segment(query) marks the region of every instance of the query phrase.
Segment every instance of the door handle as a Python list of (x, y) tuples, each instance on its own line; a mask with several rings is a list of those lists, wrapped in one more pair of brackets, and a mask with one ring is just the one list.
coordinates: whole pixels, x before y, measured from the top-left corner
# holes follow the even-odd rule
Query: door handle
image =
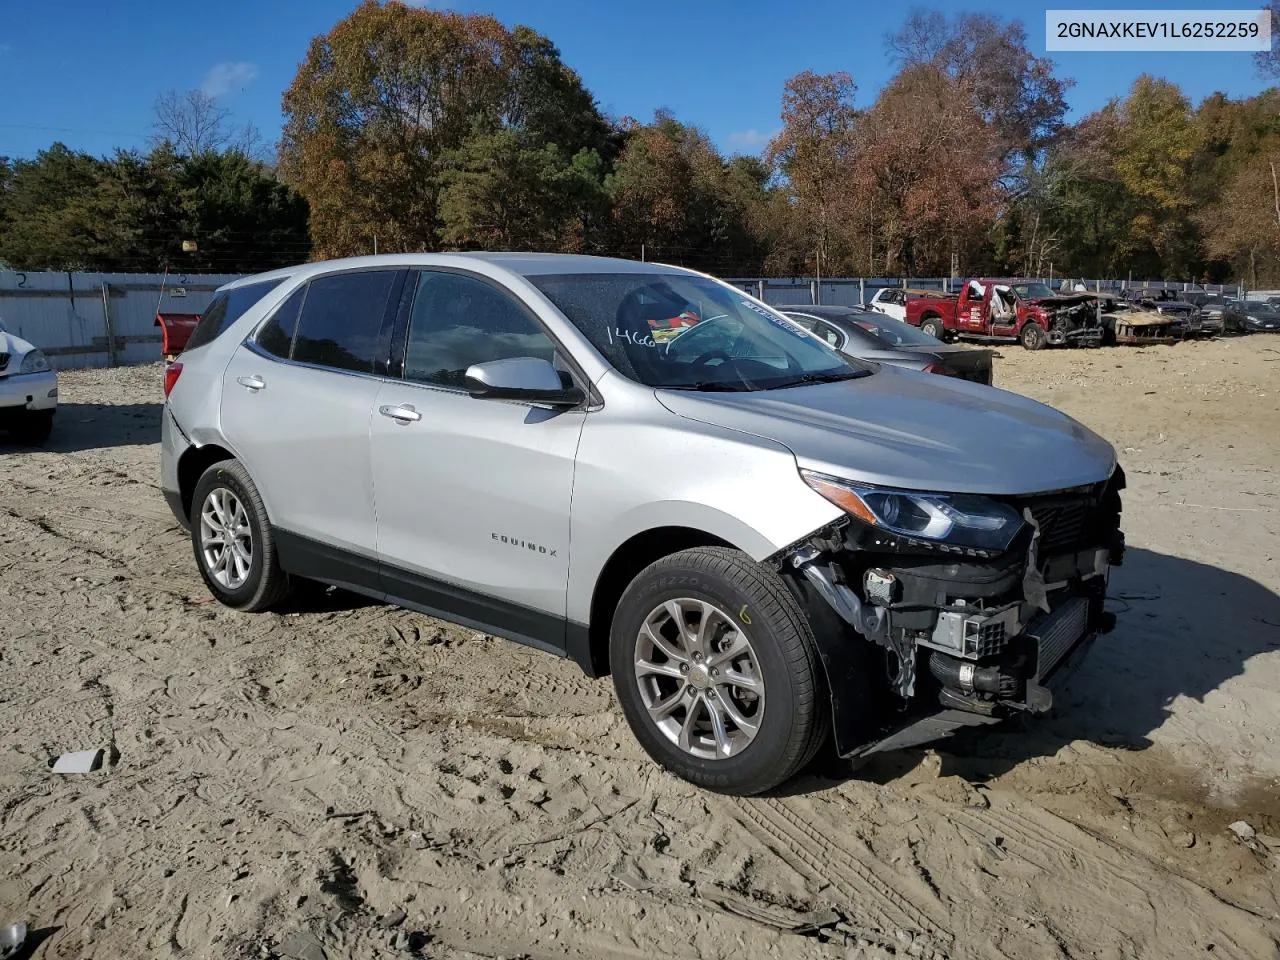
[(254, 375), (250, 376), (242, 376), (237, 378), (237, 383), (247, 388), (252, 392), (256, 392), (265, 388), (266, 382), (259, 376)]
[(411, 404), (401, 404), (396, 406), (383, 405), (378, 408), (378, 412), (382, 415), (392, 419), (403, 425), (421, 420), (422, 416)]

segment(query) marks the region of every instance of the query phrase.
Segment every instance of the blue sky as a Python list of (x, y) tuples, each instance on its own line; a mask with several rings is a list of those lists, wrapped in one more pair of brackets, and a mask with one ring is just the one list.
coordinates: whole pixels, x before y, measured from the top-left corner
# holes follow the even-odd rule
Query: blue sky
[[(0, 155), (29, 156), (56, 140), (99, 155), (121, 147), (145, 147), (155, 98), (163, 90), (205, 87), (241, 121), (252, 121), (273, 142), (279, 134), (281, 93), (290, 82), (312, 36), (325, 31), (355, 6), (354, 0), (217, 0), (213, 3), (159, 3), (142, 0), (65, 0), (53, 5), (22, 3), (23, 13), (0, 20)], [(858, 85), (858, 105), (867, 106), (893, 71), (882, 38), (905, 17), (906, 6), (845, 0), (736, 0), (646, 0), (635, 4), (598, 0), (458, 0), (447, 5), (458, 11), (491, 13), (507, 24), (524, 22), (551, 37), (610, 114), (649, 118), (656, 107), (669, 107), (681, 119), (701, 126), (728, 152), (756, 152), (777, 126), (782, 83), (800, 70), (849, 70)], [(1216, 90), (1240, 97), (1264, 89), (1247, 53), (1076, 53), (1055, 55), (1060, 74), (1077, 80), (1069, 96), (1073, 114), (1085, 114), (1124, 92), (1141, 72), (1150, 72), (1177, 81), (1195, 102)], [(1044, 7), (1013, 0), (938, 1), (930, 5), (949, 11), (972, 9), (1023, 19), (1033, 48), (1044, 53)], [(1164, 2), (1160, 7), (1207, 8), (1229, 4)], [(1052, 7), (1088, 8), (1102, 5), (1058, 0)], [(1110, 7), (1137, 5), (1113, 0)]]

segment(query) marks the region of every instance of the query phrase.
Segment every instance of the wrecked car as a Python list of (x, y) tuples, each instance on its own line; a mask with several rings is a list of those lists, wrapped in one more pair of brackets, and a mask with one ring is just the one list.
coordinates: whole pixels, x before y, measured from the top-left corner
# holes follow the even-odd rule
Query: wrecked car
[(1140, 346), (1175, 343), (1183, 339), (1184, 331), (1180, 320), (1176, 315), (1160, 312), (1127, 300), (1106, 298), (1102, 302), (1100, 318), (1104, 333), (1104, 343), (1110, 345)]
[(530, 254), (410, 254), (317, 262), (236, 281), (223, 291), (246, 307), (167, 367), (161, 435), (161, 491), (190, 534), (195, 565), (212, 596), (244, 613), (275, 608), (300, 581), (325, 582), (575, 660), (591, 676), (610, 674), (623, 712), (640, 744), (660, 765), (700, 787), (732, 794), (759, 794), (794, 776), (828, 743), (848, 758), (935, 739), (957, 728), (1050, 709), (1053, 688), (1114, 619), (1104, 608), (1109, 570), (1122, 562), (1121, 492), (1126, 482), (1111, 445), (1047, 405), (981, 384), (860, 360), (838, 351), (735, 287), (687, 269), (605, 258)]
[(982, 342), (1020, 342), (1026, 349), (1035, 350), (1051, 345), (1101, 346), (1103, 336), (1096, 295), (1087, 293), (1056, 294), (1045, 284), (1038, 281), (988, 279), (970, 279), (952, 299), (910, 299), (906, 305), (906, 321), (938, 339), (964, 339)]

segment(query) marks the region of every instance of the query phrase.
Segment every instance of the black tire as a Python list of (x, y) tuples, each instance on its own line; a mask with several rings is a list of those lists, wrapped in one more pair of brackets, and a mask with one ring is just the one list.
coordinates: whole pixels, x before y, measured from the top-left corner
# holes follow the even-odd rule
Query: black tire
[(22, 445), (41, 445), (47, 441), (52, 431), (54, 411), (31, 411), (20, 414), (17, 419), (13, 421), (10, 427), (10, 433), (15, 442)]
[(1047, 344), (1047, 336), (1043, 328), (1037, 323), (1033, 321), (1025, 324), (1020, 331), (1019, 338), (1023, 348), (1030, 350), (1040, 350)]
[[(209, 467), (197, 483), (193, 494), (190, 513), (191, 540), (198, 568), (206, 585), (217, 600), (224, 605), (245, 612), (257, 612), (267, 610), (285, 598), (289, 592), (289, 578), (280, 566), (273, 534), (262, 499), (245, 468), (237, 460), (226, 460)], [(251, 536), (250, 562), (243, 583), (228, 587), (217, 580), (205, 555), (202, 542), (202, 510), (211, 494), (220, 489), (229, 491), (243, 508)]]
[(929, 317), (922, 320), (920, 327), (921, 332), (925, 334), (941, 341), (945, 341), (946, 337), (945, 329), (940, 319), (936, 317)]
[[(816, 644), (808, 620), (778, 574), (734, 549), (710, 547), (682, 551), (657, 561), (641, 572), (627, 588), (613, 616), (610, 649), (611, 670), (618, 696), (631, 729), (646, 752), (670, 772), (700, 787), (725, 794), (754, 796), (791, 778), (810, 762), (829, 734), (829, 712)], [(761, 719), (753, 739), (733, 756), (704, 759), (682, 749), (662, 731), (646, 709), (635, 667), (637, 639), (648, 616), (666, 601), (685, 598), (708, 602), (729, 613), (730, 625), (748, 636), (764, 687)]]

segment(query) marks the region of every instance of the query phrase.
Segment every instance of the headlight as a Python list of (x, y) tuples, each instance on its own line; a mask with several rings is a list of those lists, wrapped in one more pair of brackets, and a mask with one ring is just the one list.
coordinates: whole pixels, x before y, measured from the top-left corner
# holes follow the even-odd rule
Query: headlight
[(864, 522), (902, 536), (936, 543), (943, 552), (966, 553), (971, 551), (998, 552), (1005, 550), (1023, 526), (1023, 518), (1011, 507), (982, 496), (937, 494), (884, 489), (857, 484), (809, 471), (801, 471), (805, 482), (822, 496)]
[(32, 349), (25, 356), (21, 364), (20, 370), (20, 374), (28, 374), (46, 371), (50, 369), (49, 363), (43, 352), (38, 349)]

